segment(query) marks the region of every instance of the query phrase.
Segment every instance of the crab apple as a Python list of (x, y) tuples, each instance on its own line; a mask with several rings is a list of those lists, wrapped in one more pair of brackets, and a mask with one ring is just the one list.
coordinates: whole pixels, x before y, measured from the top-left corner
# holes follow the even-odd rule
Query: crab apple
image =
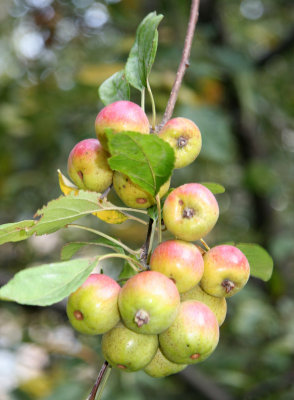
[(123, 321), (128, 328), (136, 332), (146, 334), (157, 334), (162, 332), (170, 326), (177, 314), (180, 302), (180, 295), (174, 283), (164, 275), (156, 271), (144, 271), (130, 278), (121, 289), (118, 301), (120, 314)]
[(213, 194), (203, 185), (196, 183), (189, 183), (178, 187), (169, 194), (166, 199), (163, 208), (163, 217), (166, 228), (178, 238), (183, 240), (194, 241), (203, 237), (211, 231), (217, 221), (219, 214), (219, 209), (218, 204)]
[(159, 137), (165, 141), (169, 143), (174, 150), (176, 159), (174, 168), (181, 168), (186, 166), (193, 162), (196, 158), (200, 152), (202, 144), (201, 134), (199, 129), (196, 124), (192, 121), (186, 118), (178, 117), (170, 120), (164, 125), (162, 129), (159, 133)]
[(248, 281), (250, 274), (250, 268), (249, 263), (246, 257), (237, 247), (229, 245), (221, 245), (211, 248), (204, 256), (204, 273), (200, 283), (203, 290), (210, 295), (218, 297), (231, 297), (242, 289)]
[(162, 353), (167, 359), (175, 363), (186, 364), (193, 364), (205, 360), (214, 350), (218, 344), (219, 336), (219, 326), (216, 318), (214, 314), (207, 305), (197, 301), (186, 301), (181, 303), (179, 312), (173, 324), (165, 331), (159, 335), (159, 342)]
[(127, 372), (137, 371), (147, 366), (153, 358), (158, 348), (158, 335), (145, 335), (131, 331), (120, 322), (112, 329), (102, 336), (102, 352), (104, 357), (112, 366)]
[(67, 314), (70, 322), (75, 329), (82, 333), (93, 335), (101, 334), (113, 328), (118, 322), (120, 318), (117, 302), (120, 289), (120, 287), (116, 281), (106, 275), (100, 274), (91, 274), (83, 284), (74, 292), (69, 296), (67, 304)]
[(187, 367), (187, 364), (177, 364), (170, 361), (164, 356), (159, 348), (158, 348), (157, 352), (151, 362), (145, 367), (144, 372), (151, 376), (151, 377), (160, 378), (175, 374), (181, 371)]
[(73, 182), (81, 189), (95, 191), (100, 193), (106, 190), (111, 185), (113, 176), (113, 172), (110, 168), (107, 161), (107, 154), (97, 139), (85, 139), (76, 144), (69, 154), (68, 163), (68, 173)]
[(180, 293), (188, 291), (190, 289), (198, 283), (203, 275), (204, 267), (203, 259), (201, 254), (197, 247), (191, 243), (180, 240), (169, 240), (158, 245), (155, 249), (150, 260), (150, 269), (161, 273), (172, 279)]
[[(145, 191), (137, 185), (132, 182), (129, 177), (122, 173), (115, 171), (113, 179), (113, 185), (116, 192), (119, 197), (128, 207), (140, 209), (145, 209), (156, 203), (153, 196), (149, 193)], [(170, 184), (170, 180), (169, 180), (163, 184), (160, 189), (159, 194), (160, 197), (164, 196), (167, 192), (169, 188)]]
[(130, 131), (139, 132), (145, 134), (149, 134), (149, 122), (145, 113), (141, 107), (132, 102), (123, 100), (121, 101), (117, 101), (108, 105), (101, 110), (98, 114), (95, 121), (95, 126), (96, 134), (103, 147), (107, 150), (108, 149), (107, 144), (106, 132), (109, 130), (115, 133), (126, 131)]
[(227, 303), (225, 298), (218, 298), (210, 295), (204, 292), (199, 285), (193, 286), (193, 288), (186, 292), (181, 294), (181, 301), (194, 300), (199, 301), (207, 305), (214, 313), (217, 319), (220, 327), (222, 325), (225, 319), (227, 311)]

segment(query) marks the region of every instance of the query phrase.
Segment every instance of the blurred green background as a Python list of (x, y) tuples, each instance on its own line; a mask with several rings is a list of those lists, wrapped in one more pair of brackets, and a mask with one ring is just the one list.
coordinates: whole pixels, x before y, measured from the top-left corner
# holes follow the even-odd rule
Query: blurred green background
[[(293, 28), (294, 4), (292, 0), (202, 0), (190, 62), (173, 116), (186, 116), (199, 124), (203, 137), (203, 149), (198, 159), (191, 166), (174, 172), (172, 186), (194, 181), (214, 181), (226, 186), (226, 193), (218, 196), (221, 214), (217, 225), (206, 241), (211, 245), (231, 240), (258, 243), (264, 246), (274, 258), (275, 268), (272, 279), (267, 283), (252, 279), (241, 293), (228, 301), (228, 316), (222, 328), (219, 346), (208, 360), (175, 376), (159, 380), (151, 378), (142, 373), (125, 374), (113, 371), (102, 399), (136, 400), (155, 399), (205, 399), (218, 400), (241, 399), (289, 400), (294, 398), (294, 262), (293, 197), (294, 187), (294, 32)], [(60, 168), (65, 174), (68, 154), (76, 142), (88, 137), (95, 137), (94, 120), (102, 105), (98, 98), (97, 87), (110, 75), (123, 67), (133, 42), (136, 27), (147, 13), (155, 10), (165, 16), (159, 28), (159, 51), (150, 80), (157, 106), (159, 122), (166, 104), (181, 55), (190, 5), (187, 0), (100, 0), (0, 0), (0, 224), (32, 217), (36, 210), (60, 194), (56, 170)], [(67, 321), (63, 303), (42, 309), (2, 303), (0, 310), (0, 400), (85, 400), (103, 361), (98, 338), (76, 334)], [(62, 231), (45, 237), (31, 238), (25, 242), (3, 245), (0, 249), (0, 284), (7, 282), (17, 270), (25, 267), (58, 260), (61, 247), (66, 241), (81, 237), (80, 233)], [(84, 221), (112, 234), (134, 247), (141, 245), (146, 234), (145, 226), (127, 222), (114, 228), (93, 218)], [(121, 264), (108, 264), (104, 270), (114, 277), (118, 274)], [(139, 96), (133, 91), (132, 98), (136, 102)], [(147, 112), (152, 110), (147, 99)], [(116, 202), (115, 193), (109, 197)]]

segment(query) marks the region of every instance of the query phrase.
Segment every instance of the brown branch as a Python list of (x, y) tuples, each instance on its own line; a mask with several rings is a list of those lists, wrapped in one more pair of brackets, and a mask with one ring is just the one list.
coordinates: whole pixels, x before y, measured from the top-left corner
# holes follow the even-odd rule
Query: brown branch
[(95, 383), (87, 400), (95, 400), (98, 389), (107, 370), (109, 366), (107, 361), (105, 361), (102, 366), (100, 370), (97, 378)]
[(158, 128), (160, 128), (171, 118), (176, 102), (178, 95), (179, 90), (186, 70), (189, 66), (189, 61), (192, 43), (194, 35), (196, 25), (198, 20), (200, 0), (192, 0), (189, 20), (182, 57), (178, 68), (176, 76), (168, 102), (166, 108), (162, 121)]

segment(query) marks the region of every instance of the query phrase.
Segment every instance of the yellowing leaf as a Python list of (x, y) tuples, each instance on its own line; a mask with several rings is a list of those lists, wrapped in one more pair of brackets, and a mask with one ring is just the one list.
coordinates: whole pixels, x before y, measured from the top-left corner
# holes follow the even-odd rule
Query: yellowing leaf
[(60, 188), (64, 195), (68, 195), (69, 193), (73, 192), (76, 194), (78, 194), (79, 189), (67, 178), (63, 175), (59, 169), (56, 171), (58, 172), (59, 184)]
[(93, 213), (93, 215), (97, 216), (99, 219), (110, 224), (120, 224), (127, 220), (128, 218), (126, 215), (120, 212), (113, 210), (108, 210), (104, 211), (100, 211), (96, 213)]

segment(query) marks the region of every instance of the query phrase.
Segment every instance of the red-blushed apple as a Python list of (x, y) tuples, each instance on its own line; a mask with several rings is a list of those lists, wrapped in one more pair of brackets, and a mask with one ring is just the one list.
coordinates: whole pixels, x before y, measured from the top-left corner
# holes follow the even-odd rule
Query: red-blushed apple
[(148, 119), (142, 108), (133, 102), (121, 100), (123, 101), (117, 101), (108, 105), (101, 110), (98, 114), (95, 121), (95, 126), (96, 134), (103, 147), (108, 151), (107, 140), (105, 133), (109, 130), (113, 133), (116, 133), (124, 131), (130, 131), (139, 132), (143, 134), (149, 134), (150, 128)]
[(173, 280), (177, 287), (179, 293), (186, 292), (199, 282), (203, 274), (204, 268), (204, 264), (202, 256), (197, 247), (191, 243), (180, 240), (169, 240), (158, 245), (155, 249), (150, 260), (150, 269), (161, 273)]
[[(115, 171), (113, 178), (113, 186), (116, 192), (119, 197), (128, 207), (140, 209), (145, 209), (156, 203), (155, 202), (155, 198), (150, 194), (131, 181), (129, 177), (122, 173)], [(164, 196), (167, 192), (169, 188), (170, 184), (170, 179), (165, 183), (164, 183), (160, 189), (159, 194), (160, 197)]]
[(147, 366), (153, 358), (157, 351), (158, 347), (158, 335), (145, 335), (131, 331), (120, 322), (112, 329), (102, 336), (102, 344), (101, 342), (103, 357), (109, 362), (111, 366), (118, 368), (122, 371), (129, 372), (137, 371)]
[(200, 239), (209, 233), (216, 223), (219, 215), (219, 209), (218, 204), (214, 196), (209, 189), (202, 185), (197, 183), (189, 183), (178, 187), (169, 194), (166, 199), (163, 208), (163, 217), (166, 228), (179, 239), (190, 241), (194, 241)]
[(204, 256), (204, 273), (200, 283), (203, 290), (210, 295), (218, 297), (231, 297), (242, 289), (248, 281), (250, 274), (250, 268), (249, 263), (245, 255), (237, 247), (229, 245), (221, 245), (211, 248)]
[(68, 172), (70, 177), (79, 189), (89, 190), (101, 193), (107, 189), (112, 184), (113, 172), (110, 168), (107, 161), (108, 155), (102, 147), (100, 143), (97, 139), (85, 139), (76, 144), (69, 154), (68, 163)]
[(120, 318), (117, 302), (120, 289), (120, 287), (116, 281), (104, 274), (91, 274), (83, 284), (74, 292), (69, 296), (67, 304), (67, 315), (72, 326), (79, 332), (94, 335), (102, 334), (113, 328), (118, 322)]
[(145, 271), (137, 274), (130, 278), (121, 289), (118, 301), (119, 309), (124, 324), (130, 329), (136, 332), (146, 334), (157, 334), (167, 329), (176, 317), (179, 308), (180, 300), (180, 295), (174, 283), (164, 275), (156, 271)]
[(219, 298), (210, 295), (203, 291), (199, 285), (193, 286), (193, 288), (186, 292), (181, 294), (181, 301), (194, 300), (199, 301), (207, 305), (214, 313), (217, 319), (220, 327), (222, 325), (225, 319), (227, 311), (227, 303), (225, 297)]
[(186, 368), (188, 366), (185, 364), (177, 364), (170, 361), (164, 356), (159, 348), (158, 348), (157, 352), (151, 362), (144, 368), (144, 372), (148, 374), (150, 376), (156, 378), (160, 378), (168, 376), (179, 372)]
[(178, 117), (170, 120), (163, 126), (162, 130), (158, 134), (160, 138), (169, 143), (174, 150), (176, 159), (174, 168), (181, 168), (186, 166), (193, 162), (196, 158), (200, 152), (202, 144), (202, 140), (200, 131), (196, 124), (191, 120), (186, 118)]
[(169, 360), (175, 363), (186, 364), (194, 364), (203, 361), (213, 352), (217, 345), (219, 340), (219, 326), (216, 317), (209, 307), (203, 303), (196, 301), (186, 301), (181, 303), (179, 312), (175, 320), (169, 328), (159, 335), (159, 340), (160, 348), (164, 356)]

